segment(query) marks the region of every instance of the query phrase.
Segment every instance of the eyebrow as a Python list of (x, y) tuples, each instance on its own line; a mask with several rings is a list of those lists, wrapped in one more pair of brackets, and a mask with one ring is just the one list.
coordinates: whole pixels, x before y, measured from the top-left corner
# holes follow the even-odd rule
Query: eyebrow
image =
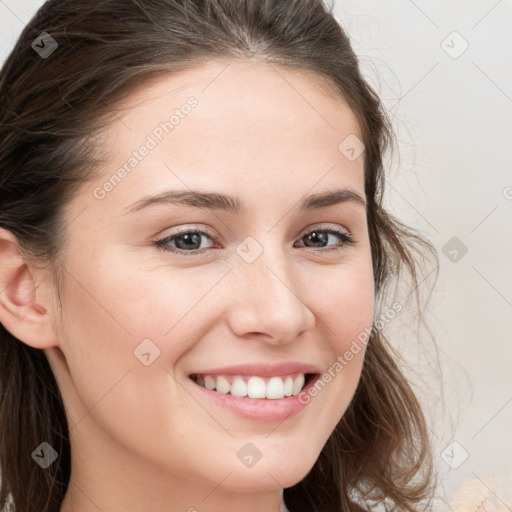
[[(181, 204), (203, 209), (211, 209), (241, 215), (247, 212), (242, 203), (237, 197), (225, 194), (213, 192), (203, 192), (195, 190), (174, 191), (167, 191), (159, 195), (145, 197), (128, 207), (124, 214), (138, 211), (150, 205), (159, 204)], [(303, 198), (299, 204), (299, 211), (308, 211), (328, 207), (337, 204), (348, 202), (352, 202), (360, 205), (366, 208), (366, 202), (358, 193), (350, 189), (337, 189), (311, 195), (306, 198)]]

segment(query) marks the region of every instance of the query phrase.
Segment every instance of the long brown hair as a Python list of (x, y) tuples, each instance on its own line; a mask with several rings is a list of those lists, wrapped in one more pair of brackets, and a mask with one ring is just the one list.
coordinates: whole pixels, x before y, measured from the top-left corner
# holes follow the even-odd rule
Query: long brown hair
[[(328, 7), (320, 0), (103, 0), (97, 3), (80, 0), (50, 0), (43, 5), (25, 28), (0, 73), (0, 226), (15, 234), (26, 257), (50, 263), (58, 284), (59, 258), (65, 237), (64, 208), (80, 185), (90, 180), (97, 167), (99, 153), (91, 135), (104, 127), (114, 104), (155, 74), (190, 68), (213, 58), (231, 59), (260, 58), (273, 65), (311, 71), (324, 77), (349, 104), (359, 122), (365, 148), (364, 159), (365, 187), (376, 296), (376, 319), (390, 286), (409, 276), (417, 302), (420, 271), (428, 260), (437, 265), (437, 252), (427, 239), (383, 209), (384, 178), (383, 155), (393, 142), (393, 132), (378, 96), (363, 78), (349, 40)], [(371, 330), (361, 376), (352, 402), (305, 479), (284, 491), (284, 500), (291, 511), (361, 511), (359, 503), (390, 502), (395, 510), (417, 511), (431, 497), (435, 475), (426, 419), (414, 393), (398, 364), (398, 356), (379, 329)], [(70, 480), (70, 447), (66, 417), (61, 394), (44, 352), (22, 343), (0, 324), (0, 431), (1, 503), (11, 497), (18, 512), (58, 512)], [(44, 440), (58, 452), (59, 458), (44, 471), (32, 460), (31, 453)], [(59, 44), (54, 53), (43, 59), (32, 45), (44, 30)]]

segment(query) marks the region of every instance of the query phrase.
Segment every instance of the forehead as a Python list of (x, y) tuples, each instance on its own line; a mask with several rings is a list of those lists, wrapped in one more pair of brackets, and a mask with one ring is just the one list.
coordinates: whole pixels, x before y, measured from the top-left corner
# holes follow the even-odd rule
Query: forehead
[(117, 169), (124, 168), (126, 177), (108, 197), (113, 201), (135, 201), (143, 194), (161, 191), (162, 187), (184, 189), (188, 188), (223, 189), (228, 193), (244, 189), (268, 194), (268, 185), (274, 185), (277, 194), (305, 193), (321, 179), (324, 187), (330, 184), (358, 186), (362, 191), (363, 175), (363, 157), (351, 161), (340, 150), (340, 145), (348, 136), (362, 138), (356, 118), (339, 92), (334, 91), (322, 77), (309, 71), (280, 67), (252, 59), (245, 61), (213, 61), (176, 73), (161, 74), (140, 87), (116, 106), (113, 121), (104, 135), (102, 146), (108, 155), (108, 164), (99, 182), (105, 182)]
[[(201, 136), (226, 140), (225, 134), (232, 136), (245, 136), (245, 146), (267, 134), (271, 138), (280, 130), (280, 141), (299, 136), (310, 141), (327, 137), (335, 144), (342, 135), (355, 134), (361, 139), (359, 126), (352, 112), (341, 94), (330, 86), (324, 77), (311, 71), (284, 67), (251, 59), (244, 61), (210, 61), (176, 73), (160, 74), (137, 89), (117, 106), (115, 115), (117, 120), (109, 130), (109, 138), (113, 141), (119, 141), (121, 147), (131, 143), (136, 143), (141, 133), (148, 134), (161, 122), (169, 121), (173, 113), (179, 114), (190, 97), (196, 98), (198, 105), (188, 117), (195, 122), (201, 123), (201, 130), (197, 135), (197, 143)], [(190, 123), (180, 123), (180, 129), (173, 129), (173, 138), (179, 137)]]

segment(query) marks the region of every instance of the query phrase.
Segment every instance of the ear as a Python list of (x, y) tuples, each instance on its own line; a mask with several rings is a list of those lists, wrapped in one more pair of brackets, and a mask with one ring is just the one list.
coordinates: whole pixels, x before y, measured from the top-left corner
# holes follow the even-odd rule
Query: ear
[(37, 273), (42, 280), (42, 273), (40, 269), (29, 268), (24, 258), (16, 237), (8, 230), (0, 227), (0, 323), (14, 336), (21, 341), (35, 348), (44, 349), (58, 345), (52, 317), (47, 311), (51, 311), (51, 305), (46, 297), (49, 297), (48, 282), (37, 286), (34, 277)]

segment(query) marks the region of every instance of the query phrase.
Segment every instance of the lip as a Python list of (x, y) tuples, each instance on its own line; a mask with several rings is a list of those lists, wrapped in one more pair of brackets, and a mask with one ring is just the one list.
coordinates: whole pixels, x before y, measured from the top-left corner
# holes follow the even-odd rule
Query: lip
[[(201, 386), (190, 378), (187, 379), (195, 392), (209, 402), (241, 418), (264, 423), (281, 422), (294, 416), (300, 412), (309, 402), (302, 403), (298, 397), (303, 393), (307, 393), (321, 377), (321, 374), (317, 372), (304, 372), (307, 373), (314, 373), (314, 375), (309, 375), (305, 385), (299, 394), (281, 399), (255, 399), (247, 397), (239, 397), (228, 394), (222, 394)], [(251, 365), (252, 372), (255, 365)], [(208, 370), (207, 374), (213, 370)], [(215, 371), (222, 370), (217, 368)], [(303, 368), (308, 365), (302, 365)]]
[(195, 374), (206, 375), (232, 375), (255, 376), (267, 377), (280, 376), (297, 373), (312, 374), (318, 374), (322, 372), (314, 365), (297, 362), (283, 362), (274, 364), (266, 363), (261, 363), (243, 364), (226, 367), (220, 367), (201, 370), (197, 370), (188, 374), (188, 377)]

